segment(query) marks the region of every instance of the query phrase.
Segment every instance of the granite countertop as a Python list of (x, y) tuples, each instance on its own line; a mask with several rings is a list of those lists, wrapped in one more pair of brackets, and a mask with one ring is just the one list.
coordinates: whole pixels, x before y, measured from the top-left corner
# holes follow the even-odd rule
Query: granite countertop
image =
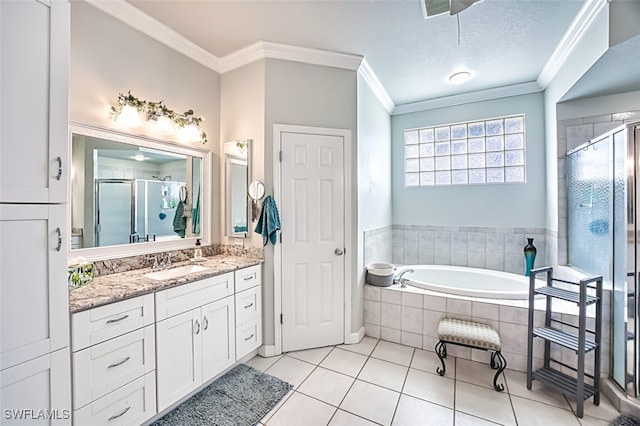
[(130, 271), (95, 277), (90, 284), (73, 290), (69, 292), (69, 310), (71, 314), (100, 306), (181, 285), (191, 282), (260, 264), (264, 260), (257, 258), (222, 255), (208, 257), (206, 261), (194, 263), (188, 261), (174, 263), (169, 269), (181, 266), (196, 264), (207, 268), (207, 270), (180, 277), (163, 280), (153, 280), (142, 275), (153, 272), (151, 268), (138, 269)]

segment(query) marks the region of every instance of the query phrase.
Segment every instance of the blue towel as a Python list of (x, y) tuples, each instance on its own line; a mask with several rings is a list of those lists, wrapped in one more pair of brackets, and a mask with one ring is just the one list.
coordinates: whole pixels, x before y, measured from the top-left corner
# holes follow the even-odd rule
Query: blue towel
[(186, 223), (186, 219), (184, 216), (184, 205), (181, 200), (176, 207), (175, 214), (173, 222), (173, 226), (174, 232), (178, 234), (181, 238), (185, 238)]
[(277, 243), (277, 233), (280, 229), (280, 220), (277, 206), (275, 201), (271, 196), (267, 196), (263, 202), (261, 211), (258, 222), (255, 229), (256, 232), (262, 235), (263, 239), (263, 245), (266, 246), (269, 240), (274, 245)]
[(195, 199), (195, 203), (192, 209), (192, 232), (195, 236), (200, 234), (200, 187), (198, 187), (198, 193)]

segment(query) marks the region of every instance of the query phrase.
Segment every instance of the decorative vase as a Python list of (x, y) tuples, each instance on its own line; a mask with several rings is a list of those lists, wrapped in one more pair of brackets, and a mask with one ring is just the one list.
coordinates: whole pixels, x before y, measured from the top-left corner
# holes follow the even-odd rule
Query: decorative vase
[(535, 258), (537, 253), (537, 249), (533, 244), (534, 238), (527, 238), (528, 244), (524, 247), (525, 265), (525, 276), (530, 276), (530, 272), (534, 267)]

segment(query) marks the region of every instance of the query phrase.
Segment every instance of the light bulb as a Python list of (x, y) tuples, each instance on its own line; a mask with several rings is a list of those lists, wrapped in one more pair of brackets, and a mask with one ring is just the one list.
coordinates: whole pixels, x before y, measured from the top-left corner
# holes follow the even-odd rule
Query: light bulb
[(142, 123), (140, 119), (140, 115), (137, 109), (129, 105), (124, 105), (121, 110), (116, 119), (115, 118), (115, 123), (120, 126), (132, 128), (136, 127), (140, 127)]
[(190, 124), (179, 129), (178, 133), (180, 141), (189, 142), (196, 141), (200, 140), (200, 132), (198, 126), (195, 124)]
[(173, 134), (175, 131), (173, 125), (171, 121), (168, 117), (164, 116), (159, 116), (157, 119), (156, 124), (156, 128), (160, 133), (169, 134)]

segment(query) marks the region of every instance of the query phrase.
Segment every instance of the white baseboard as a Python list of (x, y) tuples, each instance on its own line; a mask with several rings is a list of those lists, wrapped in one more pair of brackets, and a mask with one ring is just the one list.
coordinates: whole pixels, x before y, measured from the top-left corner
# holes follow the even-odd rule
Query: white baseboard
[(363, 338), (365, 334), (365, 329), (363, 325), (358, 331), (354, 333), (348, 334), (345, 337), (345, 344), (356, 344), (360, 342)]
[(258, 348), (258, 355), (259, 355), (263, 357), (271, 357), (276, 355), (276, 349), (275, 345), (263, 345)]

